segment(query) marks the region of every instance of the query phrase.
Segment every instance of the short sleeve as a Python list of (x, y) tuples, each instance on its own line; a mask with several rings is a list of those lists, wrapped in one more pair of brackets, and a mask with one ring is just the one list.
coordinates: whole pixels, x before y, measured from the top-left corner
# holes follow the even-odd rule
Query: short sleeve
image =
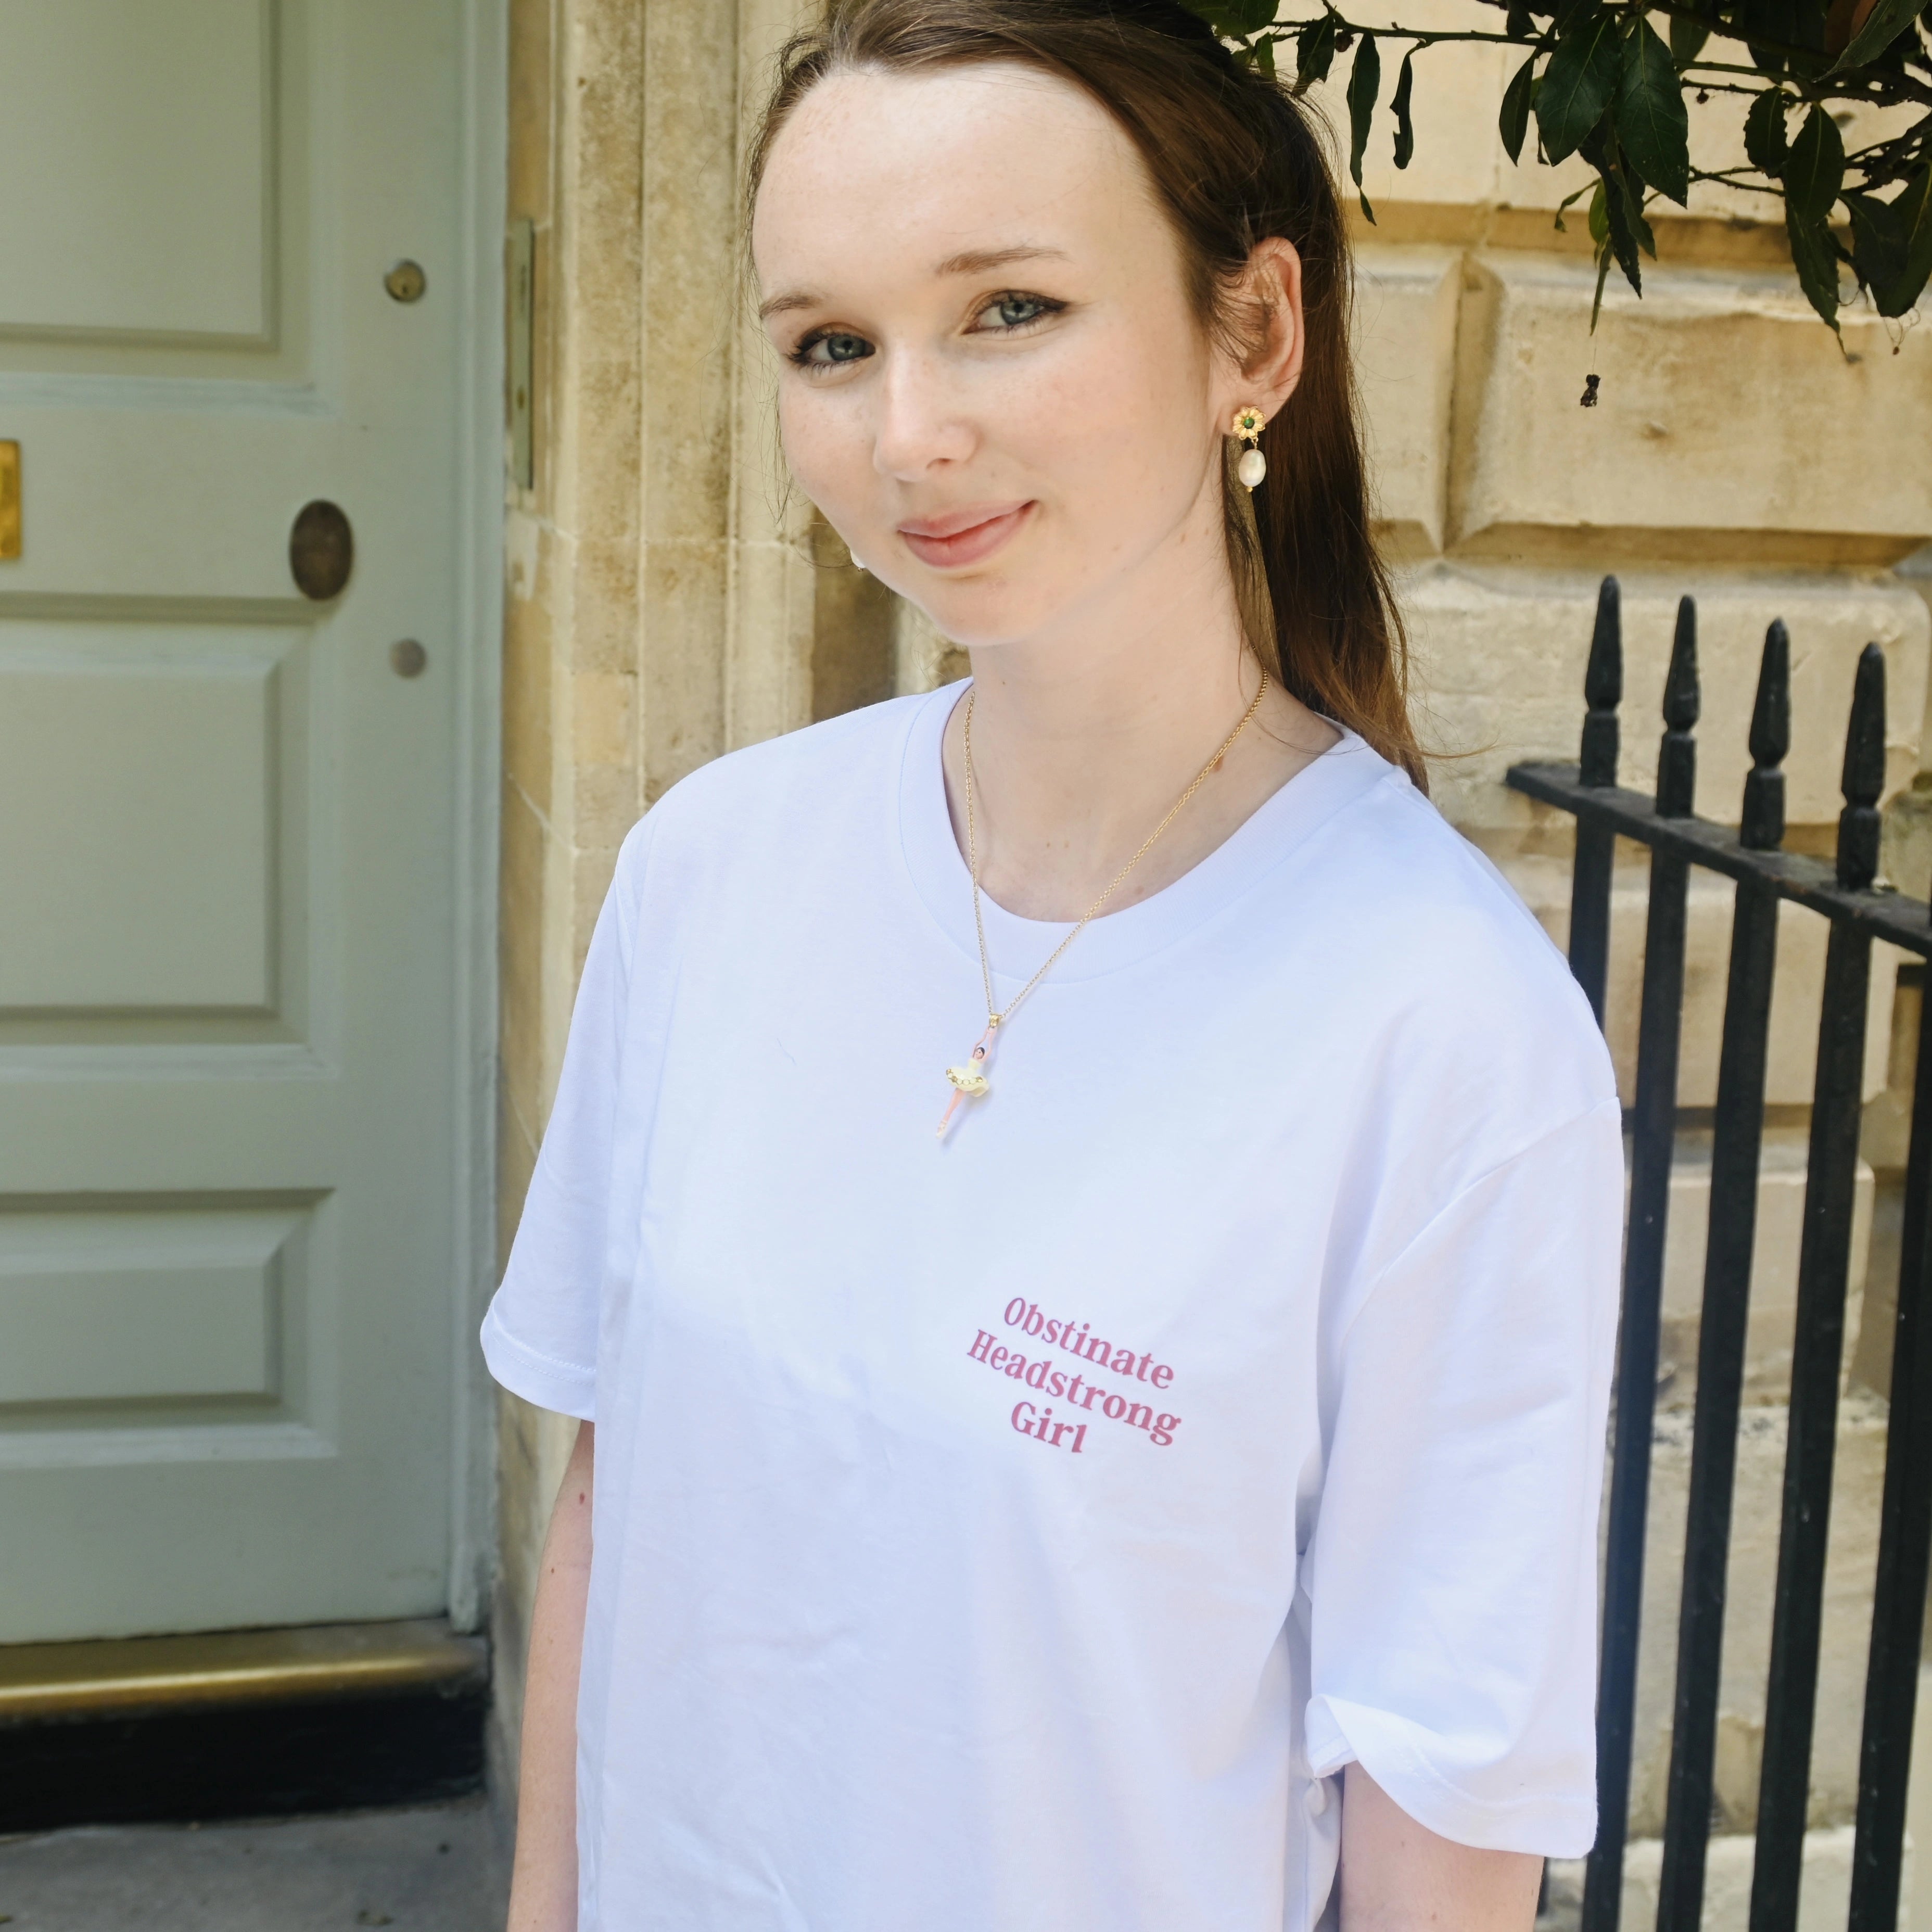
[(631, 950), (630, 860), (639, 841), (634, 833), (597, 921), (578, 992), (561, 1076), (506, 1272), (482, 1327), (482, 1350), (492, 1376), (505, 1388), (538, 1406), (586, 1420), (593, 1419), (600, 1305), (605, 1270), (611, 1178)]
[(1328, 1358), (1334, 1420), (1307, 1564), (1311, 1689), (1306, 1733), (1312, 1772), (1324, 1777), (1357, 1760), (1407, 1814), (1438, 1834), (1475, 1846), (1574, 1858), (1587, 1852), (1595, 1836), (1594, 1739), (1598, 1521), (1620, 1266), (1622, 1151), (1620, 1113), (1611, 1100), (1553, 1131), (1472, 1182), (1426, 1225), (1369, 1287)]

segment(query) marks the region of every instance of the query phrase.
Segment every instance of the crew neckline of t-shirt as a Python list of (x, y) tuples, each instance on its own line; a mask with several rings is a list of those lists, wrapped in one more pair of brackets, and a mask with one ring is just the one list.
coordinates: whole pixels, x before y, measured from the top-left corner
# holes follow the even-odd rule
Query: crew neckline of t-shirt
[[(1338, 726), (1339, 741), (1282, 784), (1218, 847), (1180, 878), (1146, 899), (1095, 920), (1053, 972), (1061, 983), (1096, 978), (1150, 956), (1199, 926), (1284, 860), (1318, 826), (1396, 770), (1354, 733)], [(970, 871), (955, 838), (946, 802), (940, 752), (946, 724), (970, 680), (939, 688), (913, 710), (903, 744), (898, 808), (902, 848), (917, 894), (928, 914), (959, 952), (977, 962)], [(1036, 921), (1009, 912), (982, 891), (980, 898), (987, 946), (996, 979), (1022, 984), (1069, 930), (1069, 922)]]

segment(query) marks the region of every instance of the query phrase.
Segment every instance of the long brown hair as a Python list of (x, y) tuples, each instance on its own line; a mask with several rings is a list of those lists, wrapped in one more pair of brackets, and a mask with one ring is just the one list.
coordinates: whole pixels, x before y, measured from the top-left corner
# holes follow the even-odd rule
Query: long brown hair
[(1288, 690), (1317, 712), (1350, 728), (1426, 788), (1423, 757), (1407, 712), (1406, 637), (1384, 564), (1373, 542), (1348, 336), (1352, 274), (1342, 215), (1323, 144), (1297, 102), (1273, 78), (1239, 64), (1202, 20), (1174, 0), (829, 0), (823, 19), (786, 46), (750, 160), (747, 199), (754, 199), (776, 134), (812, 86), (838, 69), (912, 71), (990, 61), (1012, 61), (1056, 75), (1085, 91), (1117, 120), (1138, 148), (1179, 238), (1191, 296), (1202, 325), (1238, 357), (1252, 332), (1234, 300), (1256, 244), (1273, 236), (1292, 242), (1302, 260), (1305, 336), (1303, 373), (1293, 394), (1262, 433), (1268, 476), (1249, 504), (1231, 473), (1224, 478), (1224, 512), (1230, 559), (1261, 661)]

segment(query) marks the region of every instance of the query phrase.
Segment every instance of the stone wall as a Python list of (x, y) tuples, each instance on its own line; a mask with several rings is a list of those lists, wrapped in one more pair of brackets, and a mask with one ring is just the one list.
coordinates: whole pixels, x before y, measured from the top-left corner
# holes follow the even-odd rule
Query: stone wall
[[(1592, 338), (1593, 274), (1580, 209), (1557, 233), (1551, 212), (1580, 177), (1510, 166), (1493, 134), (1511, 53), (1459, 46), (1418, 64), (1414, 164), (1369, 172), (1376, 226), (1361, 225), (1360, 346), (1382, 518), (1414, 638), (1418, 701), (1443, 810), (1504, 868), (1560, 940), (1567, 928), (1568, 825), (1501, 784), (1517, 758), (1574, 756), (1596, 580), (1614, 569), (1625, 586), (1625, 782), (1649, 782), (1676, 598), (1698, 596), (1705, 680), (1699, 808), (1735, 818), (1759, 640), (1773, 615), (1790, 625), (1796, 704), (1790, 782), (1792, 845), (1828, 850), (1854, 658), (1869, 640), (1887, 647), (1892, 866), (1915, 893), (1932, 867), (1932, 791), (1918, 792), (1929, 622), (1912, 558), (1932, 534), (1932, 344), (1854, 310), (1840, 346), (1802, 301), (1762, 209), (1700, 191), (1689, 214), (1663, 217), (1641, 303), (1614, 276)], [(622, 834), (670, 783), (718, 752), (963, 668), (929, 626), (856, 574), (778, 471), (763, 352), (746, 322), (734, 201), (747, 121), (794, 0), (512, 0), (511, 207), (536, 229), (536, 488), (508, 502), (503, 821), (501, 1228), (506, 1249), (556, 1078), (576, 976)], [(1748, 1826), (1775, 1515), (1791, 1269), (1780, 1238), (1760, 1269), (1720, 1785), (1725, 1826)], [(1673, 1202), (1670, 1336), (1642, 1705), (1636, 1829), (1658, 1828), (1668, 1733), (1684, 1424), (1701, 1264), (1700, 1116), (1692, 1111)], [(506, 1398), (501, 1423), (500, 1748), (513, 1744), (523, 1646), (541, 1530), (569, 1439), (568, 1428)], [(1801, 913), (1782, 940), (1764, 1225), (1786, 1226), (1801, 1190), (1790, 1163), (1808, 1102), (1821, 938)], [(1886, 960), (1874, 998), (1865, 1247), (1877, 1257), (1866, 1308), (1889, 1315), (1882, 1264), (1895, 1193), (1900, 1070), (1892, 1022), (1916, 1024), (1916, 992)], [(1840, 1700), (1856, 1691), (1859, 1611), (1868, 1590), (1874, 1403), (1856, 1393), (1848, 1414), (1828, 1680)], [(1728, 890), (1700, 886), (1694, 909), (1682, 1102), (1710, 1106), (1729, 922)], [(1644, 872), (1635, 851), (1622, 855), (1609, 1027), (1624, 1079), (1630, 1072)], [(1821, 1731), (1819, 1825), (1848, 1816), (1850, 1737)], [(1883, 1387), (1882, 1325), (1850, 1345), (1859, 1382)], [(1699, 116), (1700, 152), (1736, 145), (1722, 100)], [(1454, 0), (1426, 0), (1406, 22), (1448, 23)], [(1594, 372), (1600, 404), (1578, 406)]]
[[(622, 839), (638, 818), (676, 779), (720, 752), (811, 721), (819, 628), (809, 506), (784, 490), (775, 456), (764, 368), (744, 327), (735, 200), (746, 109), (790, 18), (784, 0), (512, 0), (509, 218), (535, 226), (533, 488), (507, 500), (501, 916), (500, 1246), (506, 1255), (558, 1076), (576, 982)], [(505, 1396), (500, 1406), (500, 1568), (496, 1612), (500, 1754), (514, 1754), (529, 1612), (542, 1532), (574, 1427)]]

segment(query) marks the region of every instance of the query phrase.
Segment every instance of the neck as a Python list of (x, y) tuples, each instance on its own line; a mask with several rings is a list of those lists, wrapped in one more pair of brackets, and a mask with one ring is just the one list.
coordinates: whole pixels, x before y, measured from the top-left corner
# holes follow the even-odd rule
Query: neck
[[(1164, 572), (1161, 584), (1136, 583), (1050, 637), (1018, 640), (973, 651), (974, 829), (982, 890), (1010, 912), (1046, 921), (1078, 919), (1161, 821), (1243, 715), (1262, 682), (1217, 542), (1210, 568)], [(1214, 773), (1106, 902), (1106, 912), (1119, 911), (1172, 883), (1217, 846), (1274, 791), (1335, 739), (1333, 730), (1271, 684), (1258, 712)], [(948, 799), (962, 852), (967, 847), (962, 706), (956, 708), (944, 742)]]
[(1203, 625), (1198, 608), (1090, 649), (1070, 639), (1052, 646), (1004, 646), (974, 652), (975, 779), (992, 842), (982, 854), (1012, 870), (1027, 853), (1046, 856), (1079, 845), (1108, 847), (1131, 832), (1136, 845), (1218, 744), (1252, 696), (1259, 674), (1231, 610), (1224, 624)]

